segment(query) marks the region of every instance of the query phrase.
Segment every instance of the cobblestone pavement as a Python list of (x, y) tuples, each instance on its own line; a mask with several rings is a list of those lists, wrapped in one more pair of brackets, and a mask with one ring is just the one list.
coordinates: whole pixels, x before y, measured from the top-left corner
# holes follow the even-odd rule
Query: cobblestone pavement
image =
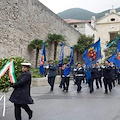
[[(32, 120), (120, 120), (120, 85), (117, 85), (117, 83), (115, 89), (114, 87), (111, 93), (105, 94), (104, 93), (104, 87), (99, 89), (96, 89), (96, 86), (94, 85), (95, 90), (94, 93), (90, 94), (89, 91), (88, 87), (86, 84), (82, 83), (82, 91), (79, 93), (76, 92), (76, 85), (73, 85), (73, 81), (70, 81), (70, 84), (68, 93), (64, 92), (60, 89), (58, 84), (56, 84), (53, 92), (49, 92), (50, 88), (49, 86), (37, 87), (33, 87), (31, 90), (33, 99), (34, 99), (35, 104), (31, 105), (30, 106), (34, 113), (33, 112), (33, 116)], [(11, 93), (10, 91), (8, 94), (7, 92), (6, 112), (6, 116), (4, 117), (2, 117), (2, 109), (3, 101), (0, 102), (0, 120), (15, 120), (14, 115), (14, 109), (13, 104), (8, 101), (10, 100), (8, 100)], [(28, 120), (28, 117), (26, 113), (22, 109), (22, 120)], [(1, 97), (1, 93), (0, 95)]]

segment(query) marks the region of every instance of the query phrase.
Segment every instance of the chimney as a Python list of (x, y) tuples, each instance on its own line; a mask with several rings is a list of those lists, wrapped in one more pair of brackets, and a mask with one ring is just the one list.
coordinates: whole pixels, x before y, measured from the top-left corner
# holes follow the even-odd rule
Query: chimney
[(95, 16), (92, 16), (91, 21), (91, 26), (94, 28), (96, 28), (96, 20)]

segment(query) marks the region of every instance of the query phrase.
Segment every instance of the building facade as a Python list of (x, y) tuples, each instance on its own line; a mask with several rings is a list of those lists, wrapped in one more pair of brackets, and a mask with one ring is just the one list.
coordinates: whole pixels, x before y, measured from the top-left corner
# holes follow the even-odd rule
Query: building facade
[(119, 32), (120, 32), (120, 12), (117, 13), (115, 9), (111, 9), (109, 13), (107, 13), (101, 18), (97, 20), (96, 20), (95, 16), (92, 16), (91, 20), (86, 20), (88, 21), (82, 20), (77, 20), (69, 19), (65, 19), (65, 21), (78, 31), (82, 34), (85, 34), (87, 36), (94, 36), (95, 43), (100, 37), (101, 41), (101, 45), (103, 60), (105, 57), (104, 49), (106, 46), (106, 42), (110, 42), (108, 41), (115, 39), (115, 34)]
[[(106, 15), (96, 21), (96, 32), (97, 30), (96, 38), (99, 38), (99, 36), (101, 40), (101, 44), (103, 59), (105, 58), (104, 49), (106, 45), (106, 42), (110, 42), (108, 41), (115, 39), (115, 34), (119, 32), (120, 30), (120, 13), (115, 13), (117, 12), (113, 9), (111, 9), (110, 12), (105, 14)], [(96, 40), (97, 42), (97, 39)]]
[[(95, 37), (96, 35), (95, 22), (95, 17), (94, 19), (88, 20), (82, 20), (68, 19), (64, 19), (64, 21), (71, 25), (71, 26), (82, 34), (85, 34), (87, 36), (91, 36)], [(94, 26), (93, 24), (94, 21)]]

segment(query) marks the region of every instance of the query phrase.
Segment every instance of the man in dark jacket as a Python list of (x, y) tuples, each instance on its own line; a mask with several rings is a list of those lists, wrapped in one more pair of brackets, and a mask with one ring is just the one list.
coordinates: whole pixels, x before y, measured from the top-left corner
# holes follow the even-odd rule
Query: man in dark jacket
[(51, 90), (52, 92), (54, 88), (54, 84), (56, 75), (56, 67), (54, 63), (53, 64), (53, 60), (50, 60), (48, 68), (48, 82), (51, 87), (50, 91)]
[(98, 90), (99, 88), (99, 83), (101, 88), (102, 87), (102, 83), (101, 79), (102, 73), (102, 68), (97, 64), (99, 63), (95, 63), (95, 68), (94, 69), (95, 73), (94, 78), (96, 81), (96, 86)]
[(111, 85), (112, 80), (111, 71), (112, 71), (112, 67), (111, 67), (109, 62), (107, 61), (105, 61), (105, 68), (103, 70), (103, 74), (104, 80), (103, 78), (105, 89), (105, 94), (109, 93), (108, 92), (107, 85), (109, 88), (110, 93), (112, 89), (112, 83)]
[(77, 89), (77, 93), (79, 93), (80, 92), (82, 88), (81, 85), (81, 81), (83, 80), (84, 76), (84, 68), (80, 65), (82, 64), (78, 63), (76, 73), (76, 77)]
[(111, 61), (110, 64), (112, 68), (111, 73), (112, 79), (113, 87), (115, 87), (115, 80), (116, 80), (117, 68), (116, 67)]
[(11, 95), (9, 100), (13, 103), (14, 103), (15, 110), (14, 108), (15, 114), (15, 119), (18, 120), (22, 120), (21, 115), (21, 108), (22, 108), (27, 112), (29, 120), (30, 118), (31, 120), (33, 112), (29, 107), (27, 104), (33, 104), (33, 101), (30, 94), (31, 77), (31, 74), (29, 70), (31, 63), (21, 63), (22, 67), (22, 74), (18, 77), (17, 84), (16, 82), (13, 86), (14, 90), (12, 94)]

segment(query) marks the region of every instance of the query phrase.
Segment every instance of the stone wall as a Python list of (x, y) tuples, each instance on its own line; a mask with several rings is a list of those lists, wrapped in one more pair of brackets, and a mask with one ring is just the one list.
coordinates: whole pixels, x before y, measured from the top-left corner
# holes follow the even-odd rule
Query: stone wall
[[(80, 35), (80, 33), (66, 23), (60, 18), (46, 7), (37, 0), (0, 0), (0, 49), (1, 55), (0, 53), (0, 58), (3, 58), (13, 56), (20, 56), (26, 59), (34, 65), (35, 61), (35, 51), (29, 51), (27, 47), (30, 42), (36, 38), (42, 39), (42, 40), (46, 41), (48, 33), (53, 33), (60, 34), (64, 35), (68, 45), (69, 46), (75, 45)], [(52, 53), (53, 48), (52, 47), (48, 47), (46, 51), (47, 55), (47, 59), (53, 59), (53, 51)], [(69, 55), (70, 51), (69, 47), (65, 47), (65, 56)], [(57, 59), (59, 55), (60, 48), (58, 48), (58, 54)]]

